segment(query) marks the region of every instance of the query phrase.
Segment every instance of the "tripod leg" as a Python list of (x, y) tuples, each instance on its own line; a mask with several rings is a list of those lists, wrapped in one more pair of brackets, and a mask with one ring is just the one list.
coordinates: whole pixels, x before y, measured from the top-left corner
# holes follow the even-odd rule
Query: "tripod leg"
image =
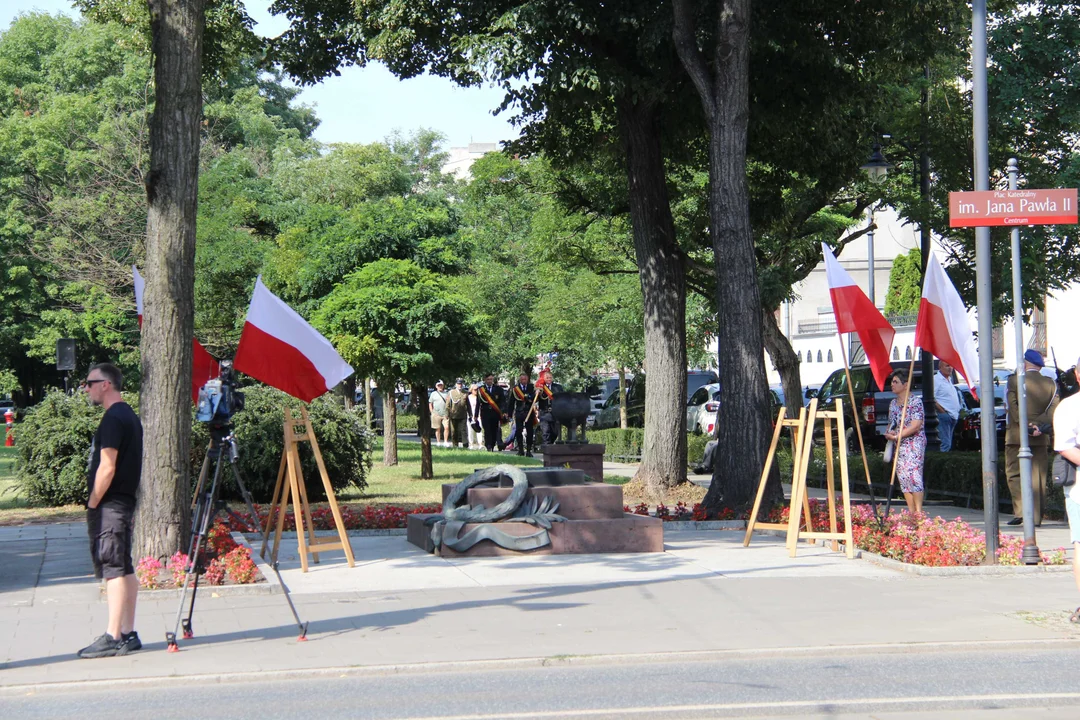
[(182, 620), (186, 598), (189, 575), (195, 574), (196, 579), (195, 588), (197, 589), (198, 570), (197, 565), (198, 557), (211, 520), (215, 513), (214, 504), (221, 471), (221, 456), (219, 452), (211, 485), (209, 489), (201, 495), (196, 503), (196, 509), (193, 514), (192, 537), (189, 545), (188, 564), (183, 583), (173, 632), (166, 632), (167, 647), (169, 652), (178, 652), (177, 636), (183, 623), (183, 637), (187, 639), (193, 636), (191, 625), (196, 594), (193, 591), (186, 621)]
[[(300, 632), (298, 640), (302, 642), (307, 640), (306, 636), (308, 627), (308, 623), (301, 621), (288, 589), (280, 574), (276, 555), (270, 563), (285, 597)], [(254, 510), (252, 497), (244, 484), (237, 465), (233, 461), (231, 465), (236, 483), (256, 523), (255, 529), (258, 530), (257, 515)], [(284, 506), (280, 511), (284, 514)], [(266, 540), (264, 535), (264, 548)]]

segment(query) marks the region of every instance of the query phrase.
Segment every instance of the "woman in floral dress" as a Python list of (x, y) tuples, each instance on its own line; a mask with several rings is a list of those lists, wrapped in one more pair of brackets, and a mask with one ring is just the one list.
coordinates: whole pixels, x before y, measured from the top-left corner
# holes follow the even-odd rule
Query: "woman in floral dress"
[[(921, 397), (911, 396), (907, 369), (898, 369), (891, 374), (891, 389), (897, 397), (891, 402), (889, 412), (889, 430), (885, 436), (887, 440), (891, 440), (898, 443), (896, 462), (896, 473), (910, 513), (921, 513), (924, 494), (923, 472), (926, 447), (926, 438), (924, 428), (924, 409)], [(896, 428), (900, 427), (901, 415), (905, 401), (908, 407), (904, 413), (904, 427), (898, 434)]]

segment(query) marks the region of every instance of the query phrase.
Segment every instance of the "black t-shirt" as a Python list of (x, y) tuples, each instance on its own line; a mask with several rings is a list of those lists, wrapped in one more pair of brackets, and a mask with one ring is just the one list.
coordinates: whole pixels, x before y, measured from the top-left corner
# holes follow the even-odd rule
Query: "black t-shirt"
[(134, 502), (141, 475), (141, 464), (143, 445), (143, 433), (140, 419), (129, 405), (123, 402), (117, 402), (107, 409), (93, 437), (88, 473), (88, 494), (92, 492), (95, 478), (100, 462), (100, 448), (114, 448), (118, 450), (115, 475), (102, 500), (119, 498)]

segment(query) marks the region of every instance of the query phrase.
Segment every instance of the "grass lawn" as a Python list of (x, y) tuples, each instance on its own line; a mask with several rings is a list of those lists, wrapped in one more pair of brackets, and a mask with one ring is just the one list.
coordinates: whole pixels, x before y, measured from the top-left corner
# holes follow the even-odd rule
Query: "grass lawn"
[(0, 525), (17, 525), (29, 523), (52, 522), (61, 522), (85, 518), (85, 510), (81, 506), (73, 505), (54, 508), (30, 508), (25, 498), (17, 493), (15, 484), (14, 467), (16, 456), (16, 448), (0, 447)]
[[(513, 453), (493, 453), (436, 447), (432, 447), (434, 479), (420, 480), (420, 443), (399, 441), (399, 465), (385, 468), (382, 464), (382, 444), (377, 442), (372, 455), (373, 463), (365, 492), (361, 494), (355, 490), (345, 489), (339, 495), (339, 501), (362, 505), (390, 505), (405, 506), (442, 504), (441, 484), (459, 482), (476, 469), (501, 464), (520, 466), (542, 466), (542, 459), (520, 457)], [(0, 526), (33, 523), (60, 522), (85, 519), (85, 511), (82, 506), (72, 505), (55, 508), (30, 508), (25, 499), (14, 491), (14, 471), (15, 449), (0, 447)], [(607, 478), (609, 484), (625, 484), (630, 478), (614, 476)]]
[(434, 480), (420, 480), (421, 445), (414, 442), (398, 442), (399, 465), (385, 468), (382, 464), (382, 444), (378, 441), (373, 452), (373, 464), (364, 493), (346, 489), (339, 496), (339, 500), (367, 505), (391, 505), (442, 504), (441, 484), (456, 483), (477, 469), (485, 468), (498, 464), (508, 464), (518, 466), (542, 466), (541, 458), (525, 458), (509, 452), (495, 453), (448, 448), (432, 447), (432, 455)]

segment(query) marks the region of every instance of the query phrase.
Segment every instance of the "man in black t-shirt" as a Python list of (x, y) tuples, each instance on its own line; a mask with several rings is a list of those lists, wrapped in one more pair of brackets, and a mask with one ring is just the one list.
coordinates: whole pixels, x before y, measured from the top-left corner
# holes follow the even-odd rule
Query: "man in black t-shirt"
[(126, 654), (142, 648), (142, 644), (133, 628), (138, 585), (132, 562), (132, 537), (136, 496), (140, 481), (143, 439), (141, 422), (133, 410), (121, 397), (122, 375), (114, 365), (103, 363), (92, 366), (85, 384), (90, 401), (105, 408), (105, 413), (94, 435), (89, 459), (87, 480), (88, 490), (87, 515), (91, 554), (96, 576), (105, 579), (109, 614), (107, 632), (78, 652), (79, 657), (94, 658)]

